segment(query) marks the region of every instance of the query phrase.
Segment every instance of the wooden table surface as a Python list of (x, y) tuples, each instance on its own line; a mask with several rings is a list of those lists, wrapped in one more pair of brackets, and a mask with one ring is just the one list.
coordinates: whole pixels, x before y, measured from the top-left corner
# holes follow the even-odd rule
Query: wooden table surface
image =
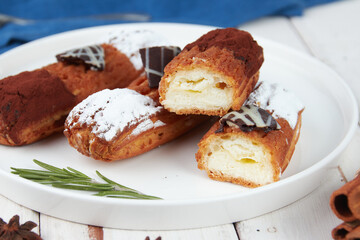
[[(96, 227), (65, 221), (40, 213), (19, 205), (0, 195), (0, 218), (7, 221), (15, 214), (19, 214), (21, 223), (31, 220), (39, 225), (33, 230), (41, 235), (42, 239), (74, 239), (78, 240), (89, 239), (95, 240), (100, 239), (148, 239), (152, 240), (159, 239), (165, 240), (172, 239), (224, 240), (291, 239), (331, 239), (331, 230), (341, 222), (332, 212), (329, 206), (329, 198), (332, 192), (340, 187), (346, 182), (354, 178), (356, 172), (360, 167), (360, 128), (358, 128), (350, 144), (338, 160), (338, 166), (328, 170), (327, 177), (317, 189), (308, 195), (290, 205), (276, 211), (251, 219), (230, 224), (212, 227), (197, 229), (169, 231), (137, 231)], [(360, 33), (359, 27), (360, 19), (360, 0), (348, 0), (322, 5), (308, 9), (303, 16), (290, 18), (280, 17), (264, 18), (238, 27), (258, 36), (273, 40), (309, 54), (318, 59), (336, 71), (351, 87), (359, 104), (360, 96)]]

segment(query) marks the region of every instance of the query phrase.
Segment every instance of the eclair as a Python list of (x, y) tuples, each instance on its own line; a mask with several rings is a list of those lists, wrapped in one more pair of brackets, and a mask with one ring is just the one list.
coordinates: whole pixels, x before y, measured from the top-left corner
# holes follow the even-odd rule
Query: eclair
[(76, 103), (76, 97), (68, 90), (63, 82), (56, 76), (52, 75), (47, 71), (43, 69), (39, 69), (31, 72), (26, 71), (14, 76), (10, 76), (0, 81), (0, 144), (11, 146), (29, 144), (63, 129), (64, 121), (68, 113)]
[(259, 70), (264, 60), (262, 47), (258, 45), (249, 33), (244, 31), (233, 28), (213, 30), (204, 35), (194, 42), (186, 45), (179, 55), (172, 60), (164, 69), (164, 75), (161, 80), (159, 89), (160, 95), (160, 102), (167, 110), (180, 114), (200, 114), (221, 116), (227, 113), (230, 109), (239, 110), (257, 83), (259, 76)]
[(172, 140), (188, 131), (206, 119), (206, 117), (197, 115), (177, 115), (166, 110), (159, 104), (158, 99), (159, 96), (157, 88), (150, 88), (146, 76), (141, 76), (126, 88), (122, 89), (104, 90), (91, 95), (75, 107), (70, 113), (65, 122), (65, 128), (64, 133), (68, 140), (69, 144), (82, 154), (97, 160), (108, 161), (112, 161), (124, 159), (139, 155)]
[(205, 170), (210, 178), (220, 181), (230, 182), (252, 188), (261, 186), (278, 181), (281, 175), (287, 167), (290, 161), (300, 134), (301, 122), (301, 118), (304, 107), (300, 101), (295, 95), (281, 87), (279, 84), (272, 84), (265, 82), (261, 82), (251, 94), (245, 104), (237, 111), (231, 111), (225, 115), (211, 127), (198, 144), (199, 148), (196, 157), (199, 169)]
[(53, 75), (59, 77), (64, 83), (66, 87), (76, 98), (78, 103), (91, 94), (104, 89), (109, 88), (109, 89), (126, 87), (142, 73), (142, 69), (137, 70), (127, 56), (112, 45), (108, 44), (102, 44), (98, 45), (92, 45), (74, 49), (71, 49), (65, 52), (56, 55), (58, 62), (42, 67)]

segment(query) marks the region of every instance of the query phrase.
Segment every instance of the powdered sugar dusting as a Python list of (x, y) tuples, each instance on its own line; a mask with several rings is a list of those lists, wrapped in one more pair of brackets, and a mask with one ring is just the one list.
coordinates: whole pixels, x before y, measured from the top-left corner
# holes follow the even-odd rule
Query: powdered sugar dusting
[(155, 123), (150, 120), (152, 119), (148, 119), (142, 122), (132, 131), (131, 135), (135, 135), (135, 136), (140, 134), (141, 133), (153, 128), (157, 128), (158, 127), (163, 126), (166, 124), (159, 120), (158, 119)]
[(167, 45), (171, 44), (161, 35), (152, 31), (144, 29), (140, 30), (133, 30), (129, 29), (127, 30), (123, 30), (111, 32), (106, 36), (106, 40), (104, 42), (111, 44), (128, 57), (133, 64), (135, 68), (139, 70), (143, 67), (139, 50), (141, 48)]
[[(112, 90), (106, 89), (91, 95), (76, 106), (70, 113), (66, 121), (70, 129), (76, 124), (85, 124), (91, 127), (91, 131), (100, 138), (110, 141), (115, 137), (118, 132), (123, 131), (125, 127), (130, 126), (142, 121), (147, 121), (153, 115), (160, 111), (163, 107), (155, 105), (157, 104), (150, 98), (140, 94), (135, 91), (128, 89), (116, 89)], [(77, 118), (77, 121), (73, 121)]]
[(305, 108), (301, 101), (297, 98), (295, 94), (285, 89), (278, 84), (261, 81), (263, 82), (259, 82), (257, 87), (250, 95), (246, 103), (247, 104), (255, 104), (264, 109), (272, 112), (273, 117), (278, 118), (282, 118), (288, 121), (289, 125), (294, 129), (296, 125), (298, 116), (298, 112)]

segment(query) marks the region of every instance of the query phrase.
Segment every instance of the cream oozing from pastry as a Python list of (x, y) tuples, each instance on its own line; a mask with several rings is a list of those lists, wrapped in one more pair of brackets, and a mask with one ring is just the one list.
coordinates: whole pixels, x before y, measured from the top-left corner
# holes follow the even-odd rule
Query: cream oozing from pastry
[(165, 37), (158, 33), (156, 33), (150, 30), (144, 29), (139, 30), (129, 29), (124, 29), (122, 30), (109, 32), (107, 36), (105, 36), (104, 42), (108, 43), (112, 45), (127, 56), (133, 64), (136, 69), (139, 70), (143, 67), (139, 50), (140, 48), (144, 48), (158, 46), (169, 45), (169, 41)]
[(260, 185), (264, 185), (273, 181), (274, 171), (271, 162), (271, 153), (257, 143), (245, 138), (238, 138), (237, 136), (223, 135), (220, 137), (215, 137), (208, 147), (207, 166), (210, 171), (220, 173), (226, 176), (232, 176), (236, 178), (240, 177), (246, 181), (255, 182)]
[(226, 80), (223, 75), (213, 72), (207, 69), (198, 68), (190, 70), (180, 71), (168, 77), (169, 86), (164, 99), (162, 103), (165, 107), (168, 106), (173, 110), (182, 109), (191, 109), (193, 108), (211, 110), (216, 111), (220, 109), (224, 109), (228, 110), (232, 104), (233, 89), (229, 87)]
[[(117, 134), (125, 129), (125, 127), (130, 127), (137, 123), (142, 126), (137, 126), (135, 133), (138, 134), (149, 129), (161, 126), (163, 124), (155, 122), (149, 125), (150, 117), (163, 109), (161, 106), (157, 106), (155, 102), (149, 97), (140, 94), (133, 90), (127, 89), (116, 89), (112, 90), (106, 89), (91, 95), (76, 106), (70, 113), (66, 121), (69, 129), (83, 125), (91, 127), (91, 132), (95, 134), (98, 137), (110, 142)], [(147, 124), (141, 125), (144, 122)]]

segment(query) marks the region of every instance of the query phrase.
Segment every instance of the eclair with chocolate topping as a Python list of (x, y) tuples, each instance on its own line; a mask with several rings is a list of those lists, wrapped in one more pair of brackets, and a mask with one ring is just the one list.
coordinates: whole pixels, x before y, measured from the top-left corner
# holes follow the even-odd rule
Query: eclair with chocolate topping
[(77, 103), (81, 101), (91, 94), (104, 89), (122, 88), (126, 87), (142, 73), (144, 69), (137, 70), (133, 65), (127, 56), (110, 44), (103, 44), (99, 45), (86, 46), (81, 48), (73, 49), (57, 55), (58, 62), (48, 65), (43, 68), (54, 75), (59, 77), (63, 81), (65, 85), (76, 97)]
[(263, 62), (263, 50), (252, 37), (248, 32), (243, 31), (233, 28), (213, 30), (204, 35), (194, 42), (187, 45), (178, 56), (173, 59), (164, 69), (164, 75), (161, 80), (159, 89), (160, 93), (160, 102), (167, 109), (178, 114), (197, 114), (216, 115), (221, 116), (227, 113), (230, 109), (239, 110), (257, 83), (259, 76), (259, 70)]
[(230, 182), (248, 187), (259, 187), (279, 180), (281, 175), (287, 167), (293, 154), (297, 142), (300, 134), (301, 117), (304, 107), (301, 103), (295, 96), (278, 85), (261, 82), (250, 96), (245, 105), (241, 107), (239, 111), (232, 111), (221, 118), (219, 122), (215, 123), (198, 144), (199, 149), (195, 156), (198, 163), (198, 168), (206, 171), (209, 177), (215, 180)]

